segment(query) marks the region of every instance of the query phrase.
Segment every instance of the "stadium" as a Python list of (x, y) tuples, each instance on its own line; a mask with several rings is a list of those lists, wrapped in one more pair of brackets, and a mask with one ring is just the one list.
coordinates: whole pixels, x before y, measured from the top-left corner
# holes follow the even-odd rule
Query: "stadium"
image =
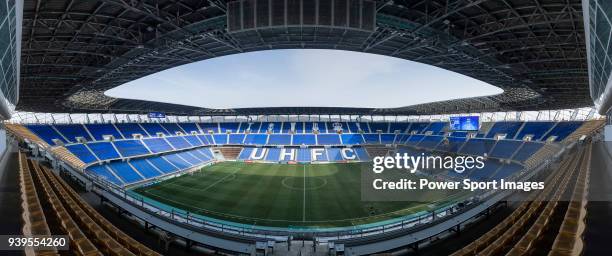
[[(608, 255), (612, 225), (612, 138), (611, 55), (612, 3), (603, 0), (224, 0), (8, 0), (0, 3), (0, 84), (0, 239), (0, 255)], [(359, 61), (345, 54), (364, 54), (393, 59), (391, 63), (413, 63), (444, 72), (445, 87), (436, 87), (433, 76), (419, 68), (398, 71), (422, 78), (415, 86), (403, 80), (395, 87), (383, 87), (392, 77), (375, 57)], [(277, 65), (264, 61), (259, 54), (289, 55), (298, 50), (315, 61), (311, 68), (297, 60), (294, 69), (321, 69), (323, 76), (312, 86), (299, 82), (315, 75), (286, 73), (287, 61)], [(459, 75), (491, 86), (500, 92), (478, 94), (448, 77)], [(183, 71), (200, 63), (210, 70), (197, 70), (195, 80), (210, 87), (185, 87), (190, 78)], [(239, 65), (225, 67), (220, 60), (244, 56)], [(126, 87), (132, 96), (115, 96), (111, 91)], [(325, 50), (326, 59), (314, 58), (315, 50)], [(345, 65), (344, 69), (325, 70), (334, 65)], [(169, 87), (156, 99), (155, 90)], [(245, 62), (257, 67), (249, 74)], [(438, 101), (440, 94), (456, 95)], [(173, 92), (184, 93), (172, 102)]]

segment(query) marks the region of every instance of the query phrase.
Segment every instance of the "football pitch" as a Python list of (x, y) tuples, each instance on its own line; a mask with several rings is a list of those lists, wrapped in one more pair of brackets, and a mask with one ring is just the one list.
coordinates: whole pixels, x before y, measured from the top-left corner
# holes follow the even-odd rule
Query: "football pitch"
[(278, 227), (342, 227), (375, 222), (403, 216), (429, 209), (430, 205), (420, 202), (361, 202), (360, 188), (361, 184), (361, 163), (309, 164), (279, 164), (224, 162), (202, 168), (196, 172), (167, 180), (150, 186), (134, 189), (135, 192), (150, 199), (193, 213), (218, 219), (245, 224)]

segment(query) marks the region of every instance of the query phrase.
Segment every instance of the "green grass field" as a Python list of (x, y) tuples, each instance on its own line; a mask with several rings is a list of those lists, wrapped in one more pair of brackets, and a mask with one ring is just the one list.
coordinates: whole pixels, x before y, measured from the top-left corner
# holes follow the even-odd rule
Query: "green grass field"
[(164, 181), (155, 185), (134, 189), (137, 193), (168, 205), (205, 216), (246, 224), (280, 227), (338, 227), (369, 223), (407, 215), (427, 209), (427, 204), (412, 202), (362, 202), (360, 191), (361, 178), (360, 174), (361, 168), (359, 163), (341, 164), (301, 165), (225, 162), (206, 167), (197, 172)]

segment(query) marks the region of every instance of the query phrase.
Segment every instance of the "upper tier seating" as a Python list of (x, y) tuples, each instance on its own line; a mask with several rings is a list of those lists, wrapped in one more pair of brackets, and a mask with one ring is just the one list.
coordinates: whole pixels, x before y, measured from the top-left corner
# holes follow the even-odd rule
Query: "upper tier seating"
[(567, 121), (569, 122), (560, 122), (556, 124), (554, 128), (543, 137), (542, 136), (541, 140), (546, 140), (550, 137), (552, 136), (556, 136), (555, 142), (556, 141), (562, 141), (572, 133), (578, 129), (583, 123), (584, 122), (571, 121)]
[(77, 142), (77, 138), (80, 137), (84, 138), (88, 141), (92, 141), (94, 140), (85, 129), (83, 125), (79, 124), (68, 124), (64, 125), (54, 125), (58, 132), (60, 132), (68, 141), (73, 142)]
[(370, 134), (363, 134), (363, 137), (365, 141), (365, 144), (381, 144), (380, 137), (381, 136), (377, 133), (372, 133)]
[(417, 146), (421, 147), (426, 148), (434, 149), (444, 138), (443, 136), (434, 135), (430, 135), (424, 137)]
[(169, 132), (162, 126), (158, 123), (142, 123), (140, 124), (150, 136), (157, 136), (158, 134), (171, 135), (171, 133)]
[(147, 139), (143, 139), (144, 144), (154, 153), (158, 153), (162, 152), (171, 151), (175, 149), (163, 138), (149, 138)]
[(180, 150), (178, 149), (183, 149), (192, 147), (192, 145), (183, 138), (185, 137), (179, 136), (175, 136), (173, 137), (168, 137), (164, 138), (174, 147), (174, 149)]
[(228, 144), (236, 145), (237, 144), (243, 144), (245, 139), (245, 134), (229, 134), (228, 140)]
[(178, 124), (182, 129), (184, 131), (188, 134), (192, 134), (193, 132), (200, 133), (202, 132), (200, 130), (195, 123), (178, 123)]
[(309, 134), (295, 134), (294, 136), (293, 134), (293, 139), (292, 144), (295, 145), (316, 145), (316, 140), (315, 135)]
[(317, 144), (320, 145), (340, 145), (342, 144), (340, 140), (340, 135), (336, 134), (318, 134), (317, 137)]
[(292, 141), (291, 135), (287, 134), (272, 134), (269, 136), (268, 143), (266, 144), (273, 145), (291, 145), (291, 139)]
[(523, 141), (509, 140), (499, 140), (496, 144), (493, 150), (489, 156), (494, 157), (506, 159), (510, 159), (521, 145), (523, 144)]
[(185, 134), (187, 133), (182, 129), (175, 123), (160, 123), (164, 129), (170, 133), (170, 135)]
[(139, 124), (133, 123), (118, 123), (114, 125), (119, 129), (119, 130), (125, 139), (132, 139), (135, 134), (139, 134), (143, 136), (149, 136), (142, 128)]
[(541, 143), (532, 142), (530, 143), (525, 143), (518, 149), (518, 153), (517, 151), (514, 156), (514, 160), (516, 160), (520, 162), (524, 162), (528, 159), (540, 149), (544, 145)]
[(74, 144), (72, 145), (65, 146), (69, 151), (80, 159), (86, 164), (88, 164), (94, 162), (98, 160), (94, 154), (83, 144)]
[(264, 145), (267, 143), (268, 135), (266, 134), (247, 134), (245, 138), (244, 143), (246, 145)]
[(111, 135), (116, 139), (123, 139), (123, 137), (115, 127), (113, 124), (85, 124), (86, 129), (91, 133), (95, 140), (104, 140), (103, 136), (106, 135)]
[(213, 138), (215, 143), (213, 144), (219, 145), (223, 145), (228, 144), (228, 134), (216, 134), (212, 136), (214, 137)]
[(95, 143), (87, 143), (86, 145), (100, 160), (116, 159), (121, 157), (110, 142), (97, 142)]
[(539, 140), (556, 124), (553, 122), (526, 122), (516, 137), (516, 139), (521, 140), (527, 135), (531, 135), (533, 136), (532, 140)]
[(123, 157), (128, 157), (141, 155), (150, 154), (150, 151), (144, 146), (140, 140), (125, 140), (121, 141), (117, 141), (113, 142), (113, 143), (119, 152)]
[(341, 134), (340, 136), (343, 144), (355, 145), (359, 145), (364, 144), (364, 141), (362, 136), (360, 135), (362, 134)]
[(50, 145), (55, 145), (53, 139), (55, 139), (59, 140), (64, 143), (68, 143), (68, 140), (55, 130), (52, 125), (27, 125), (26, 127), (29, 129), (39, 137)]
[(506, 134), (506, 138), (511, 139), (515, 138), (516, 134), (520, 128), (523, 124), (523, 122), (495, 122), (485, 137), (488, 138), (493, 138), (495, 135), (500, 134)]

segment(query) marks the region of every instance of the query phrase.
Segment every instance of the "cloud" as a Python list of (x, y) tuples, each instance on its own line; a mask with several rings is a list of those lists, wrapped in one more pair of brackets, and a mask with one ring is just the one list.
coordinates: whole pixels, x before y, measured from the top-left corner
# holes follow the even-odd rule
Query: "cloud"
[(115, 97), (149, 100), (190, 105), (211, 108), (278, 107), (298, 106), (305, 107), (317, 106), (322, 107), (367, 107), (388, 108), (399, 107), (428, 102), (501, 93), (501, 89), (462, 75), (427, 65), (390, 57), (372, 54), (333, 50), (274, 50), (227, 56), (185, 65), (157, 73), (128, 83), (107, 91), (107, 95)]

